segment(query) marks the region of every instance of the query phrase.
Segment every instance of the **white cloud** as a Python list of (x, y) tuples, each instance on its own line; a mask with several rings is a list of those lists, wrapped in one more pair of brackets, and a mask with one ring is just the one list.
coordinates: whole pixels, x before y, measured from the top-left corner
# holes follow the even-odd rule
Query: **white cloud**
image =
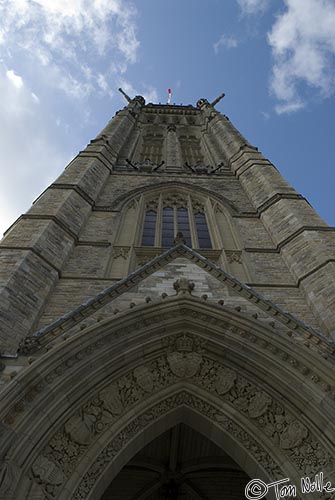
[(214, 51), (216, 54), (218, 53), (220, 48), (225, 48), (229, 49), (231, 48), (235, 48), (238, 46), (238, 42), (236, 38), (232, 35), (228, 35), (222, 34), (218, 41), (213, 44)]
[(56, 133), (51, 134), (47, 129), (49, 117), (44, 115), (37, 98), (26, 85), (16, 86), (5, 71), (0, 71), (0, 93), (1, 97), (0, 104), (1, 127), (0, 140), (1, 161), (0, 180), (0, 239), (2, 234), (15, 219), (30, 206), (32, 200), (53, 180), (69, 159), (70, 152), (66, 155), (58, 152)]
[[(49, 85), (55, 86), (71, 96), (79, 98), (89, 95), (102, 88), (99, 66), (106, 68), (104, 75), (106, 81), (105, 90), (108, 95), (108, 79), (112, 78), (105, 60), (114, 60), (126, 70), (128, 64), (136, 62), (138, 54), (139, 42), (136, 35), (136, 10), (131, 0), (7, 0), (0, 3), (0, 56), (9, 67), (13, 61), (27, 59), (33, 71), (43, 74)], [(84, 60), (85, 66), (80, 62)]]
[(323, 97), (331, 95), (334, 91), (335, 78), (334, 71), (335, 37), (335, 5), (333, 0), (285, 0), (286, 11), (278, 17), (268, 36), (268, 40), (271, 47), (274, 59), (271, 82), (271, 89), (276, 97), (281, 102), (276, 108), (277, 113), (293, 112), (305, 106), (301, 94), (305, 87), (317, 89)]
[(7, 70), (6, 73), (6, 75), (10, 82), (18, 89), (20, 89), (23, 85), (23, 81), (22, 77), (16, 74), (15, 73), (13, 70)]
[(240, 7), (243, 13), (248, 15), (257, 13), (264, 12), (269, 5), (270, 1), (271, 0), (237, 0)]
[(275, 108), (276, 113), (280, 115), (281, 114), (287, 114), (295, 112), (305, 107), (304, 103), (300, 101), (294, 101), (290, 102), (276, 105)]

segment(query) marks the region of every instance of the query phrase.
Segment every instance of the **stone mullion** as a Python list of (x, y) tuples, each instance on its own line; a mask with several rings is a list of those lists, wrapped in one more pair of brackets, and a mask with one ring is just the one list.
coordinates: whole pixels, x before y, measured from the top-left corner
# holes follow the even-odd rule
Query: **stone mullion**
[(155, 237), (155, 246), (157, 247), (161, 247), (162, 245), (162, 221), (163, 203), (162, 194), (160, 194), (159, 197), (158, 205), (157, 210), (156, 224)]
[(194, 217), (194, 212), (192, 204), (192, 200), (190, 195), (188, 195), (188, 206), (189, 220), (191, 237), (192, 245), (193, 248), (199, 248), (198, 238), (196, 228)]
[(135, 233), (134, 245), (137, 246), (141, 246), (142, 242), (142, 238), (144, 226), (145, 215), (146, 209), (145, 200), (143, 195), (141, 195), (138, 204), (137, 228), (136, 235)]
[(175, 237), (178, 231), (177, 213), (177, 207), (178, 209), (177, 205), (175, 205), (173, 206), (174, 222), (174, 237)]
[(211, 239), (213, 249), (218, 249), (222, 248), (222, 244), (220, 242), (220, 237), (216, 222), (215, 214), (213, 208), (209, 199), (207, 197), (205, 205), (205, 214), (208, 227)]

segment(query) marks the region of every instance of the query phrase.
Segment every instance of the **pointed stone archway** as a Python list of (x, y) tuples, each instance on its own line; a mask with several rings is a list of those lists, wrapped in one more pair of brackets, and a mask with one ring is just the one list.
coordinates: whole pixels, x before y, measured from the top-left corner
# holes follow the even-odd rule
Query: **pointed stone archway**
[(245, 500), (245, 486), (250, 480), (243, 470), (220, 448), (202, 434), (182, 422), (162, 433), (141, 449), (123, 468), (107, 488), (100, 500), (162, 500), (167, 498), (185, 500), (212, 500), (218, 498), (222, 500)]
[[(37, 360), (13, 380), (4, 396), (6, 410), (2, 416), (4, 423), (1, 429), (1, 448), (6, 457), (1, 473), (1, 495), (6, 500), (22, 499), (99, 500), (108, 485), (121, 469), (143, 446), (169, 428), (180, 423), (188, 425), (218, 445), (252, 478), (258, 477), (267, 482), (288, 477), (296, 485), (302, 476), (316, 474), (321, 470), (329, 476), (334, 468), (334, 402), (331, 389), (331, 364), (316, 352), (280, 332), (275, 333), (255, 319), (247, 318), (236, 311), (218, 308), (190, 297), (180, 296), (173, 300), (136, 308), (119, 317), (102, 321), (82, 333), (74, 334), (48, 351), (41, 352)], [(309, 499), (320, 498), (319, 494), (310, 493)]]

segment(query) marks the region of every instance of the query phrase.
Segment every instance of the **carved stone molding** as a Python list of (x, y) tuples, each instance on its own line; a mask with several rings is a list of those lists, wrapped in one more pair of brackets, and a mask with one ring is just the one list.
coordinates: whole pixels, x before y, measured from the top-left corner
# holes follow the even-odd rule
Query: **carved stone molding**
[(128, 257), (130, 248), (128, 247), (114, 247), (113, 250), (113, 258), (115, 258), (115, 259), (120, 257), (124, 259), (125, 261)]
[[(86, 403), (71, 417), (64, 424), (49, 441), (47, 446), (32, 467), (32, 475), (52, 499), (57, 497), (62, 483), (70, 478), (79, 461), (86, 455), (89, 448), (107, 430), (110, 434), (120, 418), (145, 400), (148, 395), (157, 394), (163, 389), (170, 388), (182, 380), (199, 388), (225, 403), (225, 408), (231, 408), (231, 414), (238, 414), (249, 420), (254, 432), (252, 437), (225, 413), (215, 410), (206, 402), (194, 396), (183, 395), (183, 403), (201, 412), (208, 418), (231, 432), (241, 445), (250, 449), (256, 461), (260, 461), (263, 467), (268, 463), (268, 471), (272, 477), (280, 476), (280, 470), (266, 450), (261, 449), (257, 439), (257, 434), (268, 440), (268, 448), (286, 456), (286, 462), (291, 463), (293, 468), (299, 470), (301, 474), (308, 475), (316, 474), (320, 468), (329, 469), (334, 467), (334, 458), (323, 448), (318, 440), (294, 414), (272, 395), (261, 389), (221, 361), (215, 360), (206, 353), (206, 340), (187, 334), (166, 337), (163, 342), (164, 350), (156, 359), (138, 366), (113, 382)], [(101, 453), (101, 457), (108, 457), (108, 461), (98, 459), (85, 476), (74, 498), (85, 498), (109, 462), (127, 443), (133, 436), (171, 408), (178, 399), (173, 397), (158, 404), (138, 417), (114, 438)], [(259, 450), (260, 456), (254, 453), (255, 448)], [(132, 429), (130, 437), (127, 429)]]
[(231, 263), (236, 262), (242, 264), (242, 253), (241, 251), (233, 250), (227, 250), (225, 251), (227, 258), (228, 262)]
[(279, 465), (274, 460), (253, 437), (218, 410), (213, 406), (197, 397), (189, 394), (186, 391), (170, 397), (153, 406), (137, 417), (112, 439), (100, 454), (97, 459), (94, 465), (86, 472), (73, 496), (73, 500), (84, 500), (90, 493), (106, 468), (110, 463), (135, 436), (149, 426), (160, 417), (178, 407), (185, 406), (197, 411), (215, 423), (224, 430), (228, 432), (244, 445), (256, 460), (261, 462), (264, 468), (272, 477), (277, 478), (281, 477), (283, 473)]

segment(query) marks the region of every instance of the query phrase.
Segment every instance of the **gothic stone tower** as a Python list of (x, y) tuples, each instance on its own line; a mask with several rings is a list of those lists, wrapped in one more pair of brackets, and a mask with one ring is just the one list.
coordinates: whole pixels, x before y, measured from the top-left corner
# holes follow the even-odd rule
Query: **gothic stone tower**
[[(245, 484), (254, 477), (266, 483), (286, 478), (297, 487), (297, 498), (302, 498), (299, 478), (323, 472), (327, 480), (335, 480), (334, 384), (335, 286), (335, 235), (304, 199), (284, 180), (274, 166), (236, 130), (227, 117), (220, 114), (206, 99), (200, 99), (196, 107), (148, 104), (138, 95), (110, 121), (100, 134), (66, 168), (62, 174), (10, 228), (1, 243), (0, 335), (1, 357), (0, 497), (4, 500), (68, 500), (243, 499)], [(313, 491), (308, 499), (332, 498), (332, 493)], [(274, 498), (270, 488), (266, 498)]]

